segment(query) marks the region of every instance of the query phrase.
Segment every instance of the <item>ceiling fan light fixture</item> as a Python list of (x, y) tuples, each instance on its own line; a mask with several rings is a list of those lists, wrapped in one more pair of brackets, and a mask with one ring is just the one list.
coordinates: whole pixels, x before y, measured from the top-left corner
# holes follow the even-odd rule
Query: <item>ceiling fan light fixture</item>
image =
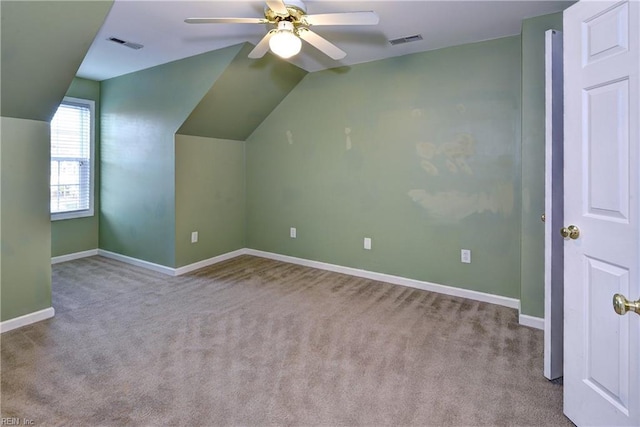
[(285, 21), (280, 21), (278, 24), (278, 28), (274, 35), (269, 40), (269, 46), (272, 52), (283, 58), (289, 58), (299, 53), (302, 47), (302, 43), (299, 37), (294, 32), (294, 26), (291, 22)]
[(188, 18), (184, 21), (189, 24), (201, 24), (205, 23), (224, 24), (232, 23), (243, 24), (269, 24), (274, 25), (278, 28), (271, 29), (260, 40), (247, 56), (252, 59), (260, 59), (270, 50), (276, 55), (286, 59), (298, 54), (301, 50), (303, 40), (332, 59), (338, 61), (347, 56), (344, 51), (309, 28), (313, 26), (338, 25), (376, 25), (379, 21), (378, 15), (372, 11), (325, 13), (308, 15), (303, 0), (266, 0), (264, 18)]

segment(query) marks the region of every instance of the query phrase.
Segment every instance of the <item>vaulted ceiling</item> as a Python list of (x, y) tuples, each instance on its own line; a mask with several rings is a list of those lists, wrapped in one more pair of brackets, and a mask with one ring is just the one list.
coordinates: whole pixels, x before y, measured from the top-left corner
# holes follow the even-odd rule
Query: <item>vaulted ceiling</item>
[[(370, 10), (375, 11), (381, 19), (378, 26), (337, 26), (313, 27), (315, 31), (348, 53), (345, 59), (335, 62), (309, 45), (305, 45), (300, 55), (290, 61), (306, 71), (315, 71), (479, 41), (520, 34), (522, 19), (560, 11), (569, 6), (574, 1), (489, 1), (479, 0), (457, 1), (360, 1), (306, 0), (308, 14)], [(116, 0), (107, 18), (89, 50), (78, 72), (78, 76), (96, 80), (102, 80), (202, 53), (246, 42), (256, 44), (272, 26), (264, 24), (210, 24), (190, 25), (183, 22), (189, 17), (263, 17), (265, 2), (240, 0), (228, 1), (207, 0), (193, 1), (148, 1)], [(421, 41), (392, 46), (388, 40), (417, 34), (423, 35)], [(109, 41), (110, 36), (145, 46), (137, 50)]]

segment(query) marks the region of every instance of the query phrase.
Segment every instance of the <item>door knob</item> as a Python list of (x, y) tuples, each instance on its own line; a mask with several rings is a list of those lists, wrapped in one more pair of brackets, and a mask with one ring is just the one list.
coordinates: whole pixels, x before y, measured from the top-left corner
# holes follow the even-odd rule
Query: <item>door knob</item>
[(615, 294), (613, 298), (613, 304), (615, 312), (619, 315), (623, 315), (630, 311), (640, 315), (640, 300), (634, 301), (628, 301), (626, 297), (620, 294)]
[(580, 231), (578, 227), (574, 225), (570, 225), (569, 227), (563, 227), (560, 231), (561, 236), (564, 238), (577, 239), (580, 235)]

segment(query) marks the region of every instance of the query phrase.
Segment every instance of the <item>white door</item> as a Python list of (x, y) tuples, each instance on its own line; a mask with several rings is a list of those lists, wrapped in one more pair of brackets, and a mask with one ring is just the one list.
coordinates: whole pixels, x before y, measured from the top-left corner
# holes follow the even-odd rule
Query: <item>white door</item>
[(564, 264), (563, 249), (564, 243), (558, 231), (563, 225), (563, 100), (562, 33), (555, 30), (548, 30), (545, 34), (545, 85), (546, 89), (545, 102), (546, 133), (545, 138), (545, 276), (544, 358), (544, 376), (551, 380), (563, 376), (563, 274)]
[(564, 206), (564, 226), (576, 225), (573, 235), (565, 239), (564, 312), (564, 412), (577, 425), (640, 426), (640, 316), (632, 312), (622, 316), (614, 312), (612, 298), (618, 293), (634, 300), (640, 299), (639, 252), (640, 230), (640, 176), (639, 172), (640, 140), (640, 45), (640, 1), (634, 0), (621, 2), (581, 1), (564, 12), (564, 87), (565, 91)]

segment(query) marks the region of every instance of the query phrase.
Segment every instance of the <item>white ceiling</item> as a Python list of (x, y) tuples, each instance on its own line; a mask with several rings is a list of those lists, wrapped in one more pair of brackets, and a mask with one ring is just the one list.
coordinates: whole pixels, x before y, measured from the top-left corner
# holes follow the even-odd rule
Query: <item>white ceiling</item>
[[(301, 53), (290, 61), (309, 72), (349, 65), (473, 42), (520, 34), (522, 19), (560, 11), (569, 6), (573, 1), (486, 1), (482, 0), (460, 1), (366, 1), (307, 0), (307, 14), (373, 10), (380, 16), (380, 23), (376, 26), (332, 26), (316, 27), (312, 29), (348, 53), (343, 60), (333, 61), (308, 44), (304, 45)], [(99, 81), (202, 53), (245, 42), (255, 44), (266, 34), (269, 26), (261, 24), (187, 24), (182, 21), (189, 17), (263, 17), (264, 1), (256, 1), (116, 0), (113, 7), (87, 54), (78, 72), (78, 76)], [(424, 40), (401, 45), (391, 46), (387, 40), (421, 33)], [(109, 36), (144, 45), (142, 49), (136, 50), (108, 41)]]

